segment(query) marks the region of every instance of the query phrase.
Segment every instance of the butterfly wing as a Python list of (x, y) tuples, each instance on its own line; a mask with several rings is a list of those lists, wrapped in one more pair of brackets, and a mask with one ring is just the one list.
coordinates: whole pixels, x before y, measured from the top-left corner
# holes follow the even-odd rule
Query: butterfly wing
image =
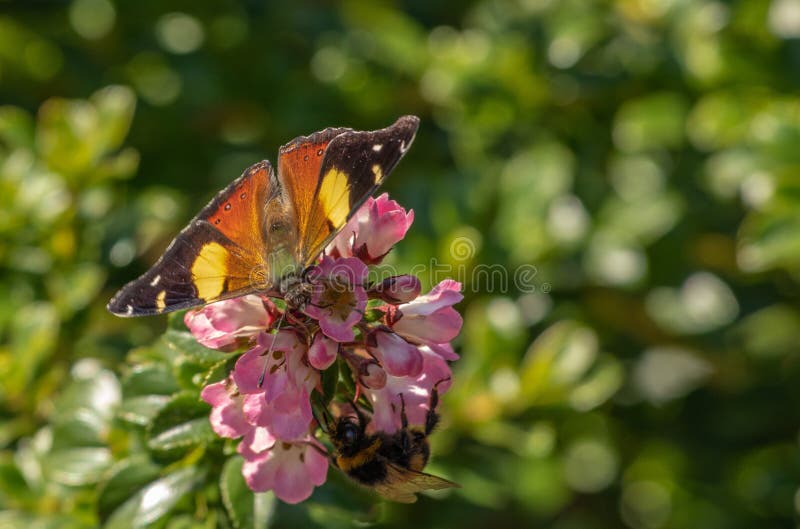
[(306, 233), (314, 198), (326, 149), (332, 140), (339, 135), (353, 130), (345, 128), (329, 128), (307, 136), (300, 136), (280, 148), (278, 159), (278, 176), (289, 203), (294, 211), (296, 229), (298, 233)]
[(348, 129), (328, 129), (305, 138), (301, 137), (282, 148), (279, 160), (279, 177), (294, 208), (298, 226), (297, 245), (294, 259), (304, 266), (312, 264), (325, 247), (363, 203), (382, 183), (411, 145), (420, 120), (414, 116), (403, 116), (387, 128), (374, 131), (355, 131)]
[(402, 503), (413, 503), (417, 501), (416, 494), (425, 490), (440, 490), (448, 488), (461, 488), (458, 484), (443, 478), (401, 467), (387, 462), (387, 475), (385, 481), (374, 486), (375, 490), (382, 496), (390, 500)]
[[(250, 293), (260, 288), (269, 289), (272, 276), (265, 261), (265, 249), (271, 236), (271, 227), (285, 225), (286, 209), (281, 199), (280, 187), (269, 162), (263, 161), (252, 166), (214, 198), (171, 243), (164, 254), (149, 271), (121, 289), (108, 304), (108, 311), (118, 316), (136, 316), (156, 314), (178, 310)], [(270, 247), (280, 246), (276, 240)]]

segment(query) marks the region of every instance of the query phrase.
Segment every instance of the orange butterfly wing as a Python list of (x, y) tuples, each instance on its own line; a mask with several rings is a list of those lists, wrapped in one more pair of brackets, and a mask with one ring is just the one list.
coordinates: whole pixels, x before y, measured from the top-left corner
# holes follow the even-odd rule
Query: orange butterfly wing
[(269, 161), (263, 161), (247, 169), (241, 176), (218, 194), (189, 224), (172, 242), (157, 263), (142, 276), (123, 287), (108, 304), (108, 311), (120, 316), (136, 316), (163, 313), (251, 293), (261, 287), (268, 288), (270, 276), (265, 257), (265, 251), (269, 228), (287, 213), (280, 196), (280, 189)]
[(293, 206), (298, 228), (295, 261), (304, 267), (313, 264), (321, 252), (364, 202), (382, 183), (412, 144), (420, 120), (414, 116), (403, 116), (389, 127), (374, 131), (355, 131), (350, 129), (330, 128), (307, 137), (299, 137), (281, 149), (278, 164), (278, 176), (285, 189), (288, 200)]

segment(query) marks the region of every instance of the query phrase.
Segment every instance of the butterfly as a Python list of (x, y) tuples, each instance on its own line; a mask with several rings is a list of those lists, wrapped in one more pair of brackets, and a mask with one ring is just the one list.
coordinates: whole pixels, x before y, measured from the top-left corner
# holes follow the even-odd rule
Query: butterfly
[(366, 200), (383, 182), (412, 144), (419, 124), (417, 116), (402, 116), (388, 128), (372, 131), (357, 131), (347, 128), (328, 128), (310, 135), (298, 137), (280, 148), (277, 163), (277, 175), (268, 160), (257, 162), (219, 193), (175, 238), (158, 261), (142, 276), (124, 286), (109, 302), (107, 308), (113, 314), (125, 317), (159, 314), (193, 307), (256, 292), (285, 298), (290, 307), (301, 308), (308, 300), (306, 275), (325, 248)]

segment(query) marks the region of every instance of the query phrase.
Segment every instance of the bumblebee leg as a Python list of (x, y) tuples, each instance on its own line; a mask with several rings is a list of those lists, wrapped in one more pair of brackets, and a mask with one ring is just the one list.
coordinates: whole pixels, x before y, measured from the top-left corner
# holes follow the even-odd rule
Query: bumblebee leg
[(401, 419), (401, 425), (404, 430), (408, 428), (408, 419), (406, 414), (404, 397), (401, 392), (399, 395), (401, 402), (401, 411), (400, 415)]
[(367, 425), (367, 419), (360, 408), (354, 402), (350, 402), (352, 407), (357, 416), (359, 423), (359, 427), (362, 433), (365, 432)]
[(426, 435), (429, 435), (435, 428), (439, 421), (439, 416), (436, 412), (436, 408), (438, 407), (439, 397), (438, 390), (438, 386), (442, 383), (450, 380), (450, 377), (437, 381), (432, 388), (429, 403), (429, 408), (426, 415), (425, 430)]
[(405, 408), (405, 402), (404, 397), (402, 393), (399, 394), (401, 402), (401, 411), (400, 415), (401, 419), (401, 433), (400, 437), (401, 441), (401, 447), (403, 454), (408, 455), (410, 448), (410, 442), (408, 428), (408, 420)]

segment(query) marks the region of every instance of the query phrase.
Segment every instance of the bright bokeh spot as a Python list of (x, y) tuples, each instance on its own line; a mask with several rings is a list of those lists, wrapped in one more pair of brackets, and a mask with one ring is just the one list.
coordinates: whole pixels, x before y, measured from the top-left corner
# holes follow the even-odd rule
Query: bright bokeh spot
[(203, 27), (198, 19), (190, 15), (183, 13), (176, 12), (164, 15), (157, 21), (155, 31), (159, 42), (164, 49), (175, 54), (185, 54), (193, 52), (200, 48), (204, 41), (205, 37), (205, 33)]
[(88, 40), (96, 40), (105, 36), (113, 29), (116, 16), (116, 11), (112, 3), (107, 0), (75, 0), (70, 7), (69, 14), (70, 23), (75, 31), (84, 38)]

